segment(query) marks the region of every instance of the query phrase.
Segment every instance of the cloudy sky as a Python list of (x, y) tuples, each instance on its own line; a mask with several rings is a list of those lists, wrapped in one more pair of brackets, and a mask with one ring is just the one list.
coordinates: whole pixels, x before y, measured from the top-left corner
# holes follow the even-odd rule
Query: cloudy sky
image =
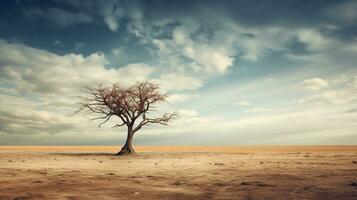
[(162, 109), (178, 111), (181, 117), (169, 126), (157, 126), (147, 127), (136, 134), (135, 145), (211, 145), (286, 144), (357, 144), (357, 1), (298, 0), (242, 1), (179, 0), (175, 1), (159, 0), (131, 1), (108, 0), (104, 1), (58, 0), (44, 1), (28, 0), (6, 1), (0, 2), (0, 145), (121, 145), (125, 138), (125, 129), (113, 129), (109, 124), (100, 128), (85, 115), (71, 116), (76, 109), (76, 97), (82, 87), (89, 84), (120, 82), (124, 84), (131, 84), (141, 80), (150, 80), (161, 85), (162, 90), (169, 95), (168, 102)]

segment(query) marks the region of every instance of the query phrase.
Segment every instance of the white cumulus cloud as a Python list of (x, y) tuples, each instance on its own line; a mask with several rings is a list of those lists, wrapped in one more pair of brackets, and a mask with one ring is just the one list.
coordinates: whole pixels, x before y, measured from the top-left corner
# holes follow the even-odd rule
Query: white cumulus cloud
[(310, 78), (312, 79), (307, 79), (301, 82), (301, 84), (306, 90), (311, 91), (318, 91), (325, 88), (329, 86), (328, 82), (326, 80), (319, 78)]
[(32, 92), (44, 94), (67, 94), (78, 90), (85, 85), (98, 83), (115, 82), (133, 83), (139, 80), (147, 79), (153, 70), (153, 68), (145, 64), (138, 63), (129, 65), (115, 69), (106, 67), (108, 62), (104, 54), (100, 53), (94, 53), (86, 57), (80, 54), (67, 54), (62, 56), (46, 51), (38, 49), (21, 44), (14, 44), (1, 40), (0, 43), (0, 63), (2, 67), (0, 69), (0, 82), (8, 85), (12, 85), (22, 92)]
[(253, 105), (249, 102), (247, 101), (240, 101), (233, 103), (234, 105), (243, 106), (248, 106)]

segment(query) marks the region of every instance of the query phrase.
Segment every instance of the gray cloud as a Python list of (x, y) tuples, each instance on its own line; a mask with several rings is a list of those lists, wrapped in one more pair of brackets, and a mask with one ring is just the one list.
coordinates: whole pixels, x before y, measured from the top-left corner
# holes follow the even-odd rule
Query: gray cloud
[(326, 8), (326, 12), (330, 15), (334, 17), (343, 22), (352, 23), (354, 23), (357, 19), (357, 13), (355, 12), (357, 8), (357, 2), (355, 1), (350, 0), (350, 1), (341, 2), (339, 5), (333, 6)]
[(38, 102), (30, 101), (25, 98), (16, 96), (1, 95), (0, 98), (2, 102), (2, 106), (0, 108), (0, 132), (4, 133), (13, 134), (52, 134), (59, 133), (64, 131), (73, 130), (76, 126), (76, 124), (61, 113), (61, 109), (56, 108), (56, 112), (52, 112), (46, 109), (44, 110), (38, 110), (42, 107)]
[(51, 116), (47, 116), (48, 113), (34, 112), (18, 113), (14, 113), (14, 111), (4, 111), (0, 110), (0, 132), (12, 134), (39, 134), (43, 133), (50, 134), (59, 133), (64, 131), (73, 130), (75, 128), (75, 124), (67, 122), (61, 121), (59, 117)]

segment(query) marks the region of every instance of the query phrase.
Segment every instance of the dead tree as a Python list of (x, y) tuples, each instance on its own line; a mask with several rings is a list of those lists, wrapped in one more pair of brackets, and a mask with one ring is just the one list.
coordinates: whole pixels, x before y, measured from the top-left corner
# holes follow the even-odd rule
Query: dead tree
[(79, 109), (76, 113), (83, 111), (90, 113), (98, 114), (99, 116), (91, 120), (102, 120), (98, 126), (99, 127), (110, 120), (113, 116), (117, 116), (120, 122), (113, 127), (127, 126), (127, 136), (125, 144), (116, 155), (131, 154), (135, 152), (132, 145), (133, 135), (144, 126), (151, 124), (158, 124), (167, 125), (170, 120), (177, 116), (176, 113), (166, 113), (158, 117), (149, 117), (149, 114), (153, 112), (158, 104), (165, 102), (166, 95), (161, 94), (157, 85), (149, 82), (141, 82), (143, 83), (138, 83), (130, 87), (124, 87), (116, 83), (109, 87), (104, 87), (101, 85), (97, 87), (85, 87), (84, 89), (85, 95), (79, 97)]

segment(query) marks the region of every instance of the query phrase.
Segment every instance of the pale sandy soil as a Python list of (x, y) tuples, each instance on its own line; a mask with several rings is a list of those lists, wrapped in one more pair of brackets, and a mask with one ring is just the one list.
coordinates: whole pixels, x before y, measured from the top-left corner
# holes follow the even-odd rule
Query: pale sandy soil
[(137, 147), (138, 155), (118, 157), (111, 154), (118, 149), (113, 147), (2, 147), (0, 149), (0, 199), (18, 199), (113, 199), (180, 199), (184, 200), (195, 199), (319, 199), (343, 200), (357, 199), (357, 146), (301, 146), (227, 147)]

